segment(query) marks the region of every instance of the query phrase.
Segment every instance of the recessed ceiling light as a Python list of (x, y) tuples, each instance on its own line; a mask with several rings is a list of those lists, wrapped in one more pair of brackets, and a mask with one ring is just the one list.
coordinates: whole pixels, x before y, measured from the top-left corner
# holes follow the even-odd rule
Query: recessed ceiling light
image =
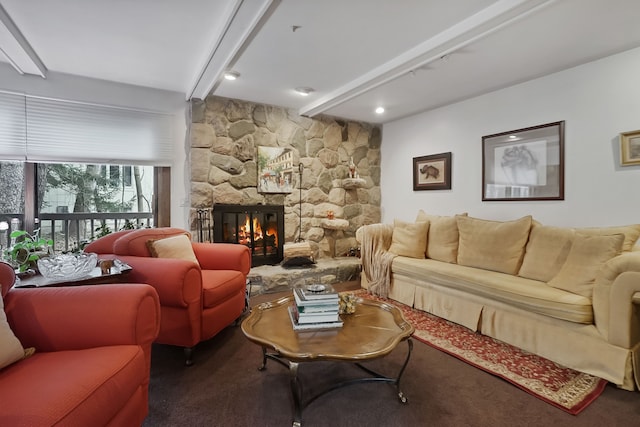
[(375, 108), (375, 112), (378, 114), (383, 114), (385, 111), (384, 107), (380, 107), (382, 106)]
[(518, 137), (515, 135), (511, 135), (510, 134), (509, 139), (515, 139)]
[(299, 95), (303, 96), (307, 96), (315, 90), (309, 87), (298, 87), (294, 89)]
[(228, 71), (224, 73), (224, 78), (227, 80), (236, 80), (240, 75), (241, 74), (235, 71)]

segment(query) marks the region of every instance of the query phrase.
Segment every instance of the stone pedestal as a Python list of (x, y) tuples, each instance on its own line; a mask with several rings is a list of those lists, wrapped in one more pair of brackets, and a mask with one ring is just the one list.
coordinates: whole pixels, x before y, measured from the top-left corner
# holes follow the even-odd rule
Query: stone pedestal
[(322, 219), (321, 225), (325, 230), (325, 236), (327, 239), (329, 245), (330, 257), (335, 259), (335, 249), (336, 235), (338, 231), (346, 230), (349, 226), (349, 221), (342, 219)]

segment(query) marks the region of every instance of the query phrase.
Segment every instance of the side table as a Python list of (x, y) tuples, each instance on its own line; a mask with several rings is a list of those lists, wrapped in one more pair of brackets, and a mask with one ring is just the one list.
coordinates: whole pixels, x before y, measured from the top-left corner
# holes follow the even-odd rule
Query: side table
[(133, 268), (127, 264), (121, 263), (118, 269), (113, 268), (111, 273), (107, 274), (102, 274), (100, 267), (96, 267), (86, 276), (77, 279), (57, 281), (52, 281), (38, 274), (19, 278), (14, 287), (19, 288), (50, 287), (74, 286), (121, 283), (125, 281), (127, 275)]

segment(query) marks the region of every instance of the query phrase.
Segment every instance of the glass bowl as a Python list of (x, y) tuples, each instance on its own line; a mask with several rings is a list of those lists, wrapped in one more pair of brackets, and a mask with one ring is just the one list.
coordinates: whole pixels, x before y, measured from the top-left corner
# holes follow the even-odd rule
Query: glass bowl
[(93, 253), (83, 253), (81, 254), (63, 254), (45, 258), (38, 259), (37, 264), (41, 275), (47, 279), (52, 280), (73, 280), (87, 276), (97, 265), (97, 254)]

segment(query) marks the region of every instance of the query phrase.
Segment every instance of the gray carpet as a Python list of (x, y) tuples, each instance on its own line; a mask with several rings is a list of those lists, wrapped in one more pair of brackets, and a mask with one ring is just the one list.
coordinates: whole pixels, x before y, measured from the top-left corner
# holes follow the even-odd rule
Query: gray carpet
[[(596, 401), (577, 416), (573, 416), (538, 399), (502, 380), (414, 339), (414, 350), (402, 383), (402, 389), (410, 401), (406, 404), (400, 404), (393, 386), (386, 384), (360, 384), (336, 390), (315, 401), (303, 411), (303, 427), (402, 426), (640, 426), (640, 393), (619, 390), (610, 385)], [(182, 350), (174, 347), (158, 345), (153, 347), (150, 393), (150, 413), (143, 426), (265, 426), (291, 426), (293, 404), (289, 386), (288, 369), (270, 360), (265, 371), (257, 371), (261, 361), (261, 348), (245, 339), (239, 326), (230, 326), (212, 339), (197, 346), (193, 367), (184, 367)], [(312, 393), (328, 381), (360, 375), (360, 370), (347, 363), (316, 362), (300, 365), (300, 376), (307, 392)], [(401, 344), (391, 355), (370, 363), (371, 367), (385, 374), (394, 375), (406, 355), (406, 344)], [(254, 298), (253, 304), (280, 296), (273, 294)]]

